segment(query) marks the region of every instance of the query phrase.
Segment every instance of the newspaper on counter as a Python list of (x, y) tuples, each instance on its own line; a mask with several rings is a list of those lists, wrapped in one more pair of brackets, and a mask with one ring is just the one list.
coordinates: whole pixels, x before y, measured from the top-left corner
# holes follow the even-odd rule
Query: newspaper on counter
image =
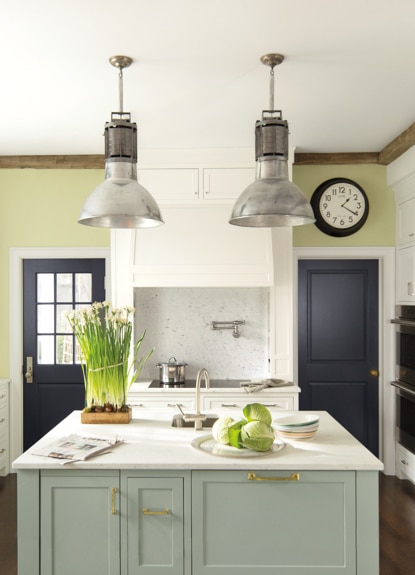
[(56, 459), (63, 465), (77, 461), (83, 461), (92, 457), (106, 453), (113, 450), (111, 449), (124, 441), (116, 435), (115, 438), (104, 438), (86, 437), (75, 434), (60, 438), (44, 447), (40, 447), (32, 452), (35, 455), (44, 456)]

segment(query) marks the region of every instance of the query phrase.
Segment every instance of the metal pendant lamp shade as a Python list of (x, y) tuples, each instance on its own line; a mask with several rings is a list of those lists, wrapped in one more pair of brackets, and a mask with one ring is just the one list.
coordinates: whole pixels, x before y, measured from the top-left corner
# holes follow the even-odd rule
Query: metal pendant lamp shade
[(261, 58), (262, 62), (271, 68), (270, 111), (263, 111), (262, 120), (256, 121), (255, 136), (256, 180), (248, 186), (235, 203), (229, 222), (234, 225), (248, 227), (280, 227), (304, 225), (315, 222), (314, 214), (311, 206), (299, 188), (288, 179), (288, 124), (281, 116), (281, 111), (274, 110), (274, 77), (273, 68), (282, 62), (284, 58), (281, 54), (270, 54)]
[(88, 226), (108, 228), (148, 228), (158, 226), (164, 223), (158, 205), (151, 195), (137, 180), (137, 125), (130, 121), (130, 114), (123, 112), (122, 99), (122, 70), (133, 62), (130, 57), (124, 56), (115, 56), (110, 59), (111, 64), (120, 69), (120, 112), (112, 113), (110, 122), (105, 123), (105, 181), (96, 187), (86, 200), (81, 211), (78, 222)]

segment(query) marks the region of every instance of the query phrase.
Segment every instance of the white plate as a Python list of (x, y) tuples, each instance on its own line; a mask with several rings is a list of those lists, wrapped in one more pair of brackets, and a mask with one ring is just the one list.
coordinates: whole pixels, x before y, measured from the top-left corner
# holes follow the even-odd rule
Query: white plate
[(262, 452), (252, 450), (244, 448), (240, 449), (227, 445), (220, 444), (214, 440), (212, 435), (207, 435), (205, 436), (195, 438), (191, 443), (192, 446), (202, 451), (213, 455), (225, 457), (243, 458), (269, 456), (277, 453), (285, 447), (285, 442), (280, 439), (276, 439), (268, 451)]
[(293, 426), (297, 427), (306, 426), (319, 422), (319, 416), (310, 414), (295, 414), (295, 415), (279, 418), (274, 421), (274, 425), (281, 425), (289, 427)]
[(273, 425), (274, 429), (279, 430), (277, 431), (296, 432), (308, 432), (316, 430), (319, 428), (319, 422), (315, 423), (312, 423), (308, 425), (300, 425), (296, 426), (282, 425), (276, 423)]

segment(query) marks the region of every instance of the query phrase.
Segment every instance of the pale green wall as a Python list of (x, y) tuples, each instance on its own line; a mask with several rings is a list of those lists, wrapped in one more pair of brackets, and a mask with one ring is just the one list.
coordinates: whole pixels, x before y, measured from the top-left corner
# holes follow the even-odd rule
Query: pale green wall
[(293, 181), (298, 185), (309, 200), (319, 184), (330, 178), (343, 177), (354, 180), (364, 188), (369, 200), (369, 216), (363, 228), (353, 235), (343, 238), (331, 237), (321, 232), (314, 224), (296, 227), (293, 231), (293, 243), (295, 247), (331, 247), (362, 246), (395, 246), (395, 209), (393, 191), (386, 185), (386, 166), (367, 164), (365, 165), (293, 166)]
[(15, 247), (106, 247), (110, 245), (110, 230), (87, 227), (77, 223), (78, 214), (86, 197), (104, 178), (104, 170), (38, 170), (30, 169), (20, 170), (2, 169), (0, 173), (0, 268), (1, 272), (0, 291), (0, 362), (0, 379), (9, 377), (9, 248)]

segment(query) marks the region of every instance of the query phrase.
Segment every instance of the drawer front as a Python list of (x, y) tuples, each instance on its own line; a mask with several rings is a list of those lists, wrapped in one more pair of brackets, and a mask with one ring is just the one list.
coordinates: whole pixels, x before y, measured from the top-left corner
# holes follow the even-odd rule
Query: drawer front
[(182, 399), (178, 398), (177, 401), (165, 398), (163, 399), (155, 399), (135, 400), (130, 402), (129, 404), (133, 409), (146, 408), (150, 409), (155, 408), (159, 409), (161, 408), (165, 408), (173, 410), (178, 411), (177, 404), (183, 409), (189, 410), (190, 409), (194, 409), (194, 401), (190, 399)]
[(4, 409), (3, 408), (7, 409), (8, 405), (8, 390), (6, 386), (5, 385), (1, 385), (0, 388), (0, 410)]
[(294, 401), (293, 397), (288, 397), (268, 398), (248, 395), (243, 398), (233, 399), (205, 397), (203, 403), (203, 408), (207, 410), (241, 410), (249, 403), (261, 403), (267, 407), (271, 411), (294, 410)]

